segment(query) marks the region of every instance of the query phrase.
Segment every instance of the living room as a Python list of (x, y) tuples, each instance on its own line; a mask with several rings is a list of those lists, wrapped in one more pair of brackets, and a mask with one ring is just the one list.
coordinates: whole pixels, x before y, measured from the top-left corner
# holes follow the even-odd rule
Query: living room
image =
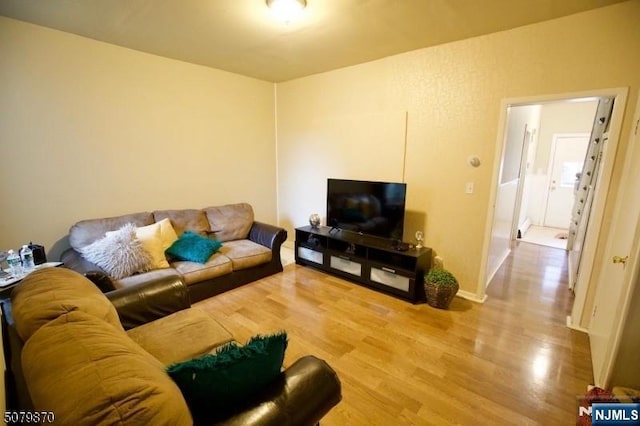
[[(462, 291), (481, 300), (479, 289), (497, 146), (501, 99), (630, 86), (617, 157), (621, 165), (632, 130), (633, 107), (640, 84), (639, 1), (633, 0), (556, 19), (382, 58), (374, 61), (281, 82), (268, 81), (154, 55), (0, 16), (0, 139), (3, 145), (0, 166), (4, 210), (0, 230), (2, 248), (16, 247), (30, 240), (43, 244), (53, 260), (67, 247), (68, 228), (78, 220), (165, 208), (197, 208), (225, 203), (250, 202), (259, 220), (285, 227), (293, 238), (292, 228), (306, 224), (310, 214), (325, 211), (324, 191), (327, 177), (407, 182), (406, 241), (419, 229), (425, 232), (425, 241), (457, 276)], [(467, 158), (473, 154), (483, 161), (479, 168), (468, 167)], [(476, 183), (473, 195), (463, 191), (467, 182)], [(621, 179), (619, 166), (614, 182)]]

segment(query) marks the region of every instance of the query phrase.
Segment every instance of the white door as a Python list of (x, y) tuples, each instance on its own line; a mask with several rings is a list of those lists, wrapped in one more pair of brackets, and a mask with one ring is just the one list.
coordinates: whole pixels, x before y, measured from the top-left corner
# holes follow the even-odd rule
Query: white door
[(582, 171), (585, 156), (589, 141), (589, 135), (555, 135), (553, 139), (550, 163), (550, 180), (543, 226), (568, 229), (571, 219), (571, 214), (574, 203), (574, 190), (577, 179), (577, 174)]
[(604, 261), (599, 278), (589, 329), (590, 342), (595, 386), (607, 387), (622, 327), (629, 307), (627, 303), (635, 284), (632, 273), (636, 270), (640, 247), (640, 198), (637, 191), (640, 186), (640, 138), (638, 126), (640, 119), (640, 98), (639, 98), (634, 120), (635, 132), (630, 143), (623, 170), (623, 177), (616, 201), (611, 232), (608, 237), (604, 255)]

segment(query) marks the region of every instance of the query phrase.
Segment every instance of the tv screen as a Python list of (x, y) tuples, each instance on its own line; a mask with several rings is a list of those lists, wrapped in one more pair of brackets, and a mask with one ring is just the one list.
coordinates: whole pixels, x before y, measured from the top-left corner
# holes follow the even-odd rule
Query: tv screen
[(328, 179), (327, 192), (327, 225), (335, 228), (392, 239), (402, 240), (404, 222), (406, 187), (406, 183), (379, 182), (335, 179)]

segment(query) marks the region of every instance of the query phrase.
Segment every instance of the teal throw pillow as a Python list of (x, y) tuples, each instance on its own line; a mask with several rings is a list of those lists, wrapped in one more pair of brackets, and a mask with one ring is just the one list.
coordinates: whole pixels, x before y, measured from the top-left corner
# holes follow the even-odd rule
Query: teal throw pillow
[(206, 263), (209, 258), (222, 247), (222, 243), (216, 240), (207, 238), (190, 231), (185, 231), (165, 252), (166, 254), (180, 260), (195, 262), (203, 264)]
[(242, 408), (242, 403), (278, 377), (281, 371), (287, 342), (287, 333), (283, 331), (276, 334), (265, 336), (256, 336), (250, 339), (245, 346), (241, 346), (234, 342), (227, 344), (217, 351), (215, 355), (210, 354), (184, 362), (171, 365), (166, 370), (179, 387), (190, 408), (195, 424), (210, 424), (225, 418)]

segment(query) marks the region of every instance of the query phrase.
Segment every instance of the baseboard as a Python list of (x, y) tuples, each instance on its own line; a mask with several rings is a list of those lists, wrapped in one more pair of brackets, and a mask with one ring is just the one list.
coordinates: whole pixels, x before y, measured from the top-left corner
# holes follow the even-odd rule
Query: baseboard
[(462, 290), (459, 290), (456, 295), (456, 296), (478, 303), (483, 303), (487, 300), (487, 296), (486, 294), (481, 298), (479, 298), (477, 294), (470, 292)]
[(283, 242), (282, 247), (284, 247), (290, 249), (294, 249), (295, 245), (295, 242), (293, 241), (285, 240), (287, 241)]
[(527, 217), (525, 219), (519, 228), (523, 237), (532, 224), (530, 219), (531, 218)]
[(568, 328), (588, 334), (588, 329), (578, 326), (572, 324), (572, 318), (571, 316), (567, 316), (566, 319), (566, 325)]
[(574, 286), (576, 279), (574, 272), (574, 268), (572, 266), (572, 258), (571, 253), (569, 253), (568, 258), (568, 277), (569, 281), (568, 286), (569, 290), (574, 290)]
[(283, 243), (283, 244), (280, 251), (281, 255), (281, 260), (283, 267), (288, 265), (291, 264), (295, 263), (295, 260), (294, 247), (287, 247), (286, 243)]

